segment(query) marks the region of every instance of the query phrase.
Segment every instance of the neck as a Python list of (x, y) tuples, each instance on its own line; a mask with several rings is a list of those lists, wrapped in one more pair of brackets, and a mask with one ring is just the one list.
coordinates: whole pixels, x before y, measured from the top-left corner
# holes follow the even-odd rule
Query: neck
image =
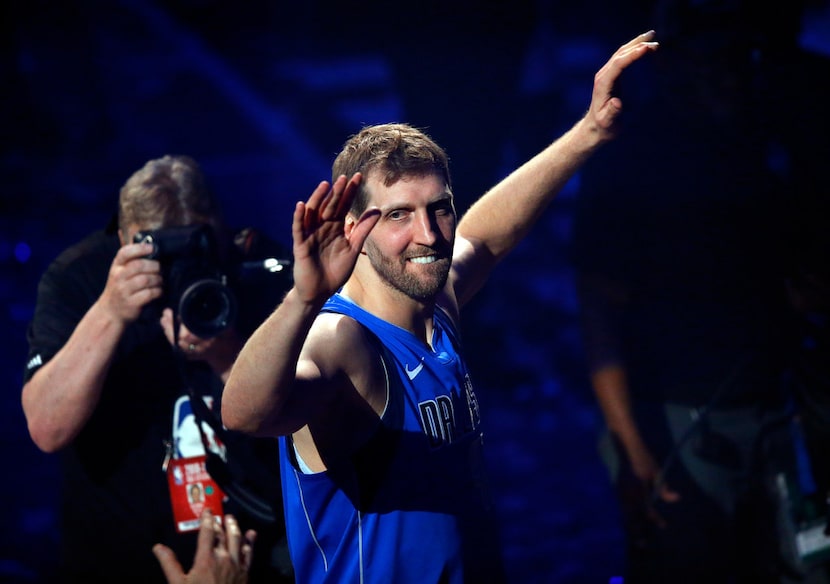
[(367, 282), (354, 272), (343, 288), (342, 294), (373, 315), (410, 332), (429, 346), (431, 342), (433, 326), (434, 301), (427, 303), (417, 301), (390, 287), (385, 282), (375, 281)]

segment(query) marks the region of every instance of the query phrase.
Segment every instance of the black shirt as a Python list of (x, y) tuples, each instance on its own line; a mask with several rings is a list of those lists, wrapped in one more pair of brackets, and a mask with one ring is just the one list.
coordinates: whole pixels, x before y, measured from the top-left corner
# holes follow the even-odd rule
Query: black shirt
[[(174, 403), (187, 393), (175, 355), (160, 326), (157, 313), (148, 310), (126, 329), (118, 346), (95, 411), (76, 439), (62, 451), (61, 573), (68, 582), (166, 582), (151, 548), (158, 541), (171, 547), (187, 571), (195, 553), (196, 532), (180, 534), (175, 531), (166, 474), (161, 470), (165, 455), (165, 442), (171, 439)], [(26, 381), (65, 344), (80, 320), (103, 292), (111, 264), (120, 244), (115, 233), (99, 231), (63, 252), (49, 267), (40, 281), (34, 317), (28, 329), (29, 355), (25, 376)], [(233, 280), (240, 306), (240, 326), (247, 332), (268, 314), (252, 314), (277, 306), (289, 284), (290, 270), (281, 275), (259, 276), (253, 280), (236, 276)], [(276, 441), (235, 436), (229, 460), (244, 448), (244, 459), (258, 461), (245, 480), (254, 482), (257, 492), (281, 513)], [(269, 525), (259, 523), (229, 501), (225, 510), (236, 514), (244, 530), (253, 526), (259, 533), (254, 559), (265, 580), (277, 581), (270, 567), (271, 546), (285, 535), (281, 519)], [(202, 362), (187, 363), (185, 376), (199, 394), (214, 396), (214, 411), (218, 412), (223, 384)], [(252, 249), (252, 232), (245, 231), (230, 255), (236, 263), (259, 250)], [(258, 581), (255, 569), (250, 581)]]

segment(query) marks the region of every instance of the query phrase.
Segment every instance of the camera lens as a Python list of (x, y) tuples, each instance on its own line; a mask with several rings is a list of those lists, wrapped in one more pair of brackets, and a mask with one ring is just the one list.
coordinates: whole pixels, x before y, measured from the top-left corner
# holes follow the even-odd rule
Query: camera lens
[(192, 283), (181, 295), (178, 312), (183, 323), (192, 333), (202, 338), (208, 338), (218, 335), (230, 326), (235, 318), (236, 306), (235, 299), (230, 290), (219, 281), (214, 279), (204, 279)]

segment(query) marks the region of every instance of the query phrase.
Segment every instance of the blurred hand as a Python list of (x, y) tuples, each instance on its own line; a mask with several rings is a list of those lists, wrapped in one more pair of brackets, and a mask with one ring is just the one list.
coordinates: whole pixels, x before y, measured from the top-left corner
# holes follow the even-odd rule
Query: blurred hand
[(185, 574), (180, 563), (171, 549), (163, 544), (156, 544), (153, 548), (153, 552), (160, 564), (169, 584), (247, 584), (253, 553), (253, 545), (256, 535), (253, 530), (249, 530), (243, 535), (235, 518), (231, 515), (225, 515), (224, 528), (214, 517), (208, 509), (202, 513), (196, 553), (192, 568), (189, 572)]
[(625, 521), (635, 541), (644, 536), (647, 531), (654, 527), (663, 528), (667, 525), (664, 519), (656, 510), (654, 504), (659, 500), (670, 503), (680, 500), (680, 495), (663, 482), (659, 466), (647, 448), (643, 447), (632, 448), (621, 457), (621, 467), (616, 487)]
[[(243, 343), (232, 326), (217, 336), (206, 339), (196, 336), (183, 324), (179, 324), (177, 346), (188, 360), (201, 360), (207, 362), (216, 374), (225, 379)], [(174, 344), (174, 320), (172, 308), (164, 308), (160, 322), (169, 343)]]
[(107, 281), (100, 300), (103, 307), (122, 322), (131, 322), (136, 320), (147, 303), (162, 296), (162, 281), (159, 262), (144, 258), (154, 250), (151, 244), (141, 243), (122, 246), (117, 253), (110, 268)]

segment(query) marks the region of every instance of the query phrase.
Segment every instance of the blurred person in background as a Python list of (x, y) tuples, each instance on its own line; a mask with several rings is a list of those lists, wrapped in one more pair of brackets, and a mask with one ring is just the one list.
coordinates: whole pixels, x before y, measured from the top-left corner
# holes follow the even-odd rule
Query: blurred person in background
[[(151, 550), (157, 542), (166, 546), (184, 563), (194, 559), (201, 514), (207, 506), (216, 516), (232, 512), (244, 527), (258, 532), (251, 581), (288, 582), (293, 580), (285, 546), (278, 469), (266, 462), (277, 459), (277, 441), (254, 439), (224, 430), (219, 414), (222, 389), (233, 360), (247, 335), (270, 312), (290, 285), (290, 271), (270, 271), (263, 262), (278, 270), (282, 248), (250, 228), (233, 233), (224, 225), (219, 204), (196, 161), (186, 156), (166, 156), (146, 162), (121, 188), (117, 216), (110, 225), (68, 248), (48, 267), (39, 284), (35, 312), (28, 330), (29, 351), (21, 400), (31, 438), (42, 451), (61, 453), (60, 576), (64, 582), (164, 582), (164, 575)], [(188, 502), (187, 484), (203, 483), (202, 501)]]
[[(813, 146), (808, 133), (797, 135), (785, 116), (805, 117), (807, 99), (791, 101), (784, 94), (803, 92), (792, 66), (800, 13), (795, 4), (785, 9), (748, 3), (667, 1), (654, 3), (662, 51), (629, 75), (621, 91), (628, 107), (620, 137), (589, 164), (581, 184), (574, 242), (575, 262), (591, 380), (608, 429), (601, 446), (617, 491), (627, 540), (627, 582), (788, 582), (816, 576), (812, 566), (795, 550), (798, 521), (790, 499), (800, 497), (798, 445), (793, 436), (794, 400), (783, 382), (789, 372), (795, 322), (784, 284), (791, 270), (798, 197), (789, 169)], [(814, 132), (827, 125), (827, 115), (806, 116)]]

